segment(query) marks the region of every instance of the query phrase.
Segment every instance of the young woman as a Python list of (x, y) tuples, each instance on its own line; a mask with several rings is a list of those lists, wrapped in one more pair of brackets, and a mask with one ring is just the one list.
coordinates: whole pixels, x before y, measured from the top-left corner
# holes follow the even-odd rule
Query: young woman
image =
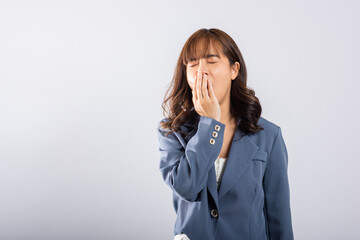
[(173, 205), (177, 215), (174, 229), (175, 239), (208, 240), (232, 240), (236, 239), (247, 240), (293, 240), (293, 235), (290, 204), (290, 194), (287, 170), (288, 162), (287, 151), (280, 127), (261, 116), (262, 108), (254, 91), (247, 87), (247, 74), (245, 64), (239, 48), (229, 35), (218, 29), (201, 29), (192, 34), (183, 47), (176, 67), (172, 84), (166, 94), (170, 93), (161, 106), (168, 115), (158, 123), (158, 134), (160, 157), (159, 167), (163, 179), (173, 192)]

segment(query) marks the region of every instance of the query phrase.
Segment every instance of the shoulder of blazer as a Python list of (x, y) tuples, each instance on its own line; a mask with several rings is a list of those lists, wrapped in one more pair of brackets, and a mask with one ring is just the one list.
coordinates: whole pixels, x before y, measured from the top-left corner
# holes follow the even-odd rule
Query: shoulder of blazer
[(273, 122), (263, 117), (259, 117), (258, 124), (264, 129), (254, 134), (250, 134), (249, 137), (252, 141), (260, 147), (260, 150), (267, 151), (271, 150), (271, 146), (277, 136), (279, 132), (280, 126)]
[(278, 130), (279, 126), (273, 122), (269, 120), (268, 119), (261, 116), (258, 121), (258, 124), (262, 126), (263, 127), (265, 131), (270, 132), (271, 132), (276, 135)]
[[(199, 121), (200, 117), (201, 116), (197, 116), (195, 120), (195, 124), (192, 124), (192, 123), (188, 121), (184, 122), (182, 126), (191, 127), (189, 128), (194, 128), (197, 122)], [(170, 120), (168, 118), (164, 118), (160, 120), (158, 124), (158, 128), (161, 122), (166, 122)]]
[[(186, 124), (182, 124), (184, 125), (180, 126), (180, 130), (185, 133), (186, 133), (187, 136), (182, 136), (182, 134), (176, 131), (170, 134), (168, 137), (173, 138), (175, 138), (174, 137), (178, 139), (178, 141), (185, 150), (187, 143), (187, 142), (191, 137), (190, 133), (191, 134), (195, 128), (192, 125), (186, 126)], [(170, 131), (169, 129), (163, 129), (160, 124), (162, 123), (160, 122), (166, 122), (170, 120), (168, 118), (164, 118), (159, 121), (157, 126), (158, 134), (159, 134), (163, 137), (167, 132), (171, 132)]]
[[(197, 116), (193, 123), (192, 123), (188, 121), (183, 123), (181, 127), (180, 125), (180, 130), (186, 133), (192, 134), (190, 133), (194, 131), (193, 130), (197, 129), (199, 120), (200, 120), (200, 116)], [(160, 127), (160, 123), (169, 121), (169, 119), (168, 118), (164, 118), (160, 120), (157, 127), (158, 127), (158, 129), (166, 132), (170, 130), (165, 130)]]

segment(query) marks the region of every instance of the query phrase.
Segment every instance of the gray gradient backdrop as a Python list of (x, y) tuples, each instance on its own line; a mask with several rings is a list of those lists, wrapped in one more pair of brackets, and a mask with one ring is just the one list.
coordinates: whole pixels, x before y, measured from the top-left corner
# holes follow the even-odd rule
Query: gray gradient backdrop
[(161, 102), (172, 75), (180, 51), (187, 38), (199, 28), (219, 27), (234, 38), (243, 54), (247, 66), (249, 87), (254, 89), (262, 104), (264, 117), (281, 126), (289, 155), (289, 178), (291, 189), (291, 205), (295, 238), (301, 240), (360, 239), (360, 233), (357, 224), (360, 217), (358, 202), (360, 196), (359, 155), (360, 116), (359, 111), (360, 9), (359, 1), (170, 1), (2, 1), (0, 6), (0, 240), (61, 240), (172, 239), (175, 218), (170, 188), (165, 185), (158, 170), (159, 158), (156, 126), (162, 117)]

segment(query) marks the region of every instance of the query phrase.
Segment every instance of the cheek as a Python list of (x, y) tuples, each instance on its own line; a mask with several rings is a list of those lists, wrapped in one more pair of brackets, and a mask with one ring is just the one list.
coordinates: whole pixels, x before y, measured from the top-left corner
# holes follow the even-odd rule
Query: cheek
[(223, 82), (221, 82), (215, 81), (213, 84), (213, 88), (216, 95), (216, 96), (220, 98), (226, 95), (230, 89), (231, 87), (231, 83), (230, 85)]
[(187, 76), (187, 82), (191, 89), (195, 88), (194, 87), (195, 81), (195, 75), (192, 77), (188, 75)]
[(188, 78), (187, 83), (188, 81), (188, 85), (189, 85), (191, 89), (193, 89), (194, 83), (194, 79)]

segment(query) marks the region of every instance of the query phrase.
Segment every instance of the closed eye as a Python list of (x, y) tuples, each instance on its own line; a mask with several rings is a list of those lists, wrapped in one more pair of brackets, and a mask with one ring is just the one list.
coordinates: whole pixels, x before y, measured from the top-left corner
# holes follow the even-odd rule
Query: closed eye
[[(214, 64), (218, 62), (216, 62), (209, 62), (207, 63)], [(193, 67), (197, 65), (198, 64), (194, 64), (194, 65), (189, 66), (192, 67)]]

